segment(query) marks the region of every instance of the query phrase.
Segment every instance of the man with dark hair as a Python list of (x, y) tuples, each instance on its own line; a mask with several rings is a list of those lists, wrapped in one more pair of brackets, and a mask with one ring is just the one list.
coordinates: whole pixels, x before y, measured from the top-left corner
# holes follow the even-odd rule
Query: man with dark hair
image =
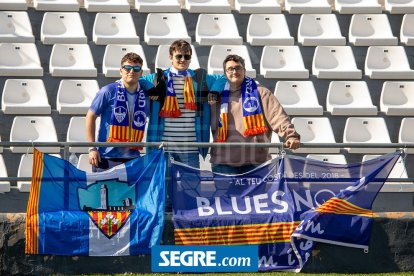
[[(218, 103), (212, 106), (211, 119), (211, 126), (215, 142), (225, 142), (270, 143), (272, 132), (276, 132), (280, 136), (284, 137), (286, 147), (290, 149), (297, 149), (300, 144), (300, 136), (295, 130), (283, 108), (271, 91), (264, 87), (258, 86), (254, 80), (246, 76), (245, 63), (243, 58), (237, 55), (228, 55), (223, 62), (223, 67), (227, 81), (220, 89), (221, 93)], [(234, 174), (239, 174), (244, 173), (253, 169), (271, 158), (268, 147), (214, 147), (211, 151), (212, 170), (217, 173)]]
[[(97, 93), (86, 115), (86, 134), (88, 142), (95, 142), (95, 130), (96, 126), (95, 122), (98, 116), (101, 116), (98, 138), (98, 142), (141, 142), (144, 135), (148, 116), (149, 116), (149, 101), (148, 96), (156, 96), (157, 92), (153, 84), (145, 80), (141, 80), (143, 59), (137, 54), (130, 52), (125, 55), (121, 60), (121, 66), (120, 71), (121, 79), (102, 87)], [(92, 170), (96, 172), (106, 170), (129, 160), (140, 156), (139, 147), (91, 147), (89, 150), (89, 162), (92, 166)]]

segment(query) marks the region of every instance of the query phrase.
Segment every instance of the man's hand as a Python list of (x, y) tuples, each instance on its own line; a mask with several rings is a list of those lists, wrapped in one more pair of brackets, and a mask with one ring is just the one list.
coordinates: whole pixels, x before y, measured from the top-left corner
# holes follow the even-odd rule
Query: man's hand
[(101, 158), (98, 150), (91, 150), (89, 153), (89, 163), (93, 166), (97, 167), (99, 162), (101, 162)]
[(217, 103), (217, 94), (213, 93), (209, 93), (207, 99), (208, 97), (208, 102), (211, 106), (212, 105)]
[(285, 143), (285, 147), (290, 149), (293, 150), (298, 149), (300, 145), (300, 140), (296, 138), (292, 138), (288, 139)]

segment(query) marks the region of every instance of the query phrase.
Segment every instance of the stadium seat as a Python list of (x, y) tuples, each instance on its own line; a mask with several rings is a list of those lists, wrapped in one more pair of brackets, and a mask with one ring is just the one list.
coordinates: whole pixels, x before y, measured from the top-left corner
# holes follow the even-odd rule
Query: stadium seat
[[(399, 130), (398, 143), (414, 143), (414, 118), (403, 118), (401, 122), (400, 128)], [(414, 153), (414, 148), (409, 148), (405, 149), (406, 152), (412, 154)]]
[(218, 0), (184, 0), (185, 2), (185, 9), (186, 9), (191, 13), (230, 13), (231, 11), (231, 7), (228, 1)]
[(414, 82), (406, 82), (400, 81), (396, 82), (390, 81), (385, 81), (383, 84), (381, 93), (380, 102), (380, 108), (382, 112), (389, 116), (414, 116)]
[(310, 14), (331, 13), (332, 8), (327, 0), (285, 0), (285, 9), (288, 13), (293, 14), (306, 14), (304, 13)]
[(317, 78), (322, 79), (361, 79), (362, 75), (362, 71), (357, 68), (356, 63), (352, 50), (350, 46), (317, 46), (314, 55), (312, 65), (312, 74), (317, 76)]
[(146, 22), (145, 26), (144, 33), (145, 42), (149, 45), (155, 45), (170, 44), (174, 41), (178, 39), (183, 39), (191, 44), (191, 38), (188, 34), (186, 24), (183, 17), (182, 13), (149, 13)]
[[(408, 178), (406, 167), (404, 160), (400, 157), (399, 157), (393, 168), (388, 176), (388, 178)], [(362, 158), (362, 162), (366, 162), (366, 161), (374, 159), (381, 156), (382, 155), (364, 155)], [(407, 184), (412, 185), (412, 183), (402, 182), (391, 182), (387, 181), (386, 183), (391, 184), (398, 184), (402, 185)], [(384, 188), (380, 191), (384, 192)], [(398, 187), (397, 191), (401, 188), (399, 187)], [(390, 188), (389, 186), (385, 188)]]
[[(12, 125), (10, 133), (10, 142), (58, 142), (57, 137), (55, 126), (53, 122), (52, 117), (48, 116), (15, 116)], [(25, 153), (34, 151), (32, 147), (10, 147), (10, 150), (14, 153)], [(58, 147), (36, 147), (41, 151), (47, 153), (58, 153), (61, 149)]]
[(141, 45), (127, 45), (111, 44), (106, 46), (102, 64), (102, 70), (106, 77), (120, 77), (120, 69), (121, 67), (120, 62), (123, 56), (128, 53), (131, 52), (137, 53), (143, 60), (142, 70), (144, 75), (150, 73), (150, 69), (148, 68), (146, 58), (143, 49)]
[(109, 12), (113, 13), (118, 12), (129, 12), (130, 10), (130, 6), (128, 2), (128, 0), (84, 0), (84, 4), (85, 8), (88, 12)]
[(373, 14), (382, 13), (382, 8), (381, 4), (379, 4), (377, 0), (335, 0), (335, 10), (339, 12), (341, 14), (359, 14), (363, 13), (368, 14)]
[(67, 77), (97, 77), (97, 70), (95, 67), (91, 51), (88, 44), (54, 44), (52, 49), (49, 66), (49, 70), (52, 76)]
[(346, 120), (343, 137), (343, 143), (363, 143), (367, 145), (366, 147), (362, 148), (347, 148), (348, 153), (372, 153), (376, 154), (393, 152), (396, 150), (392, 148), (370, 148), (370, 146), (380, 143), (391, 143), (389, 134), (386, 123), (384, 118), (372, 117), (351, 117)]
[(331, 81), (329, 87), (327, 95), (326, 104), (327, 111), (334, 115), (364, 116), (377, 116), (377, 107), (373, 105), (368, 87), (365, 81)]
[(30, 20), (28, 15), (26, 11), (0, 11), (0, 43), (14, 43), (34, 43), (35, 39), (33, 34)]
[(227, 55), (234, 54), (238, 55), (244, 58), (245, 62), (246, 75), (255, 79), (256, 75), (256, 70), (253, 68), (249, 53), (245, 45), (211, 45), (208, 61), (208, 74), (224, 74), (223, 69), (223, 61)]
[(294, 38), (290, 34), (288, 26), (285, 15), (281, 14), (254, 14), (250, 15), (247, 27), (246, 38), (247, 42), (253, 46), (278, 45), (294, 45)]
[(210, 156), (211, 158), (210, 154), (207, 154), (206, 158), (204, 160), (201, 155), (199, 155), (200, 169), (201, 170), (212, 171), (211, 166), (212, 168), (212, 165), (210, 161)]
[(410, 69), (410, 66), (403, 46), (370, 46), (368, 49), (365, 61), (365, 75), (369, 76), (372, 79), (414, 79), (414, 70)]
[[(7, 169), (4, 160), (3, 155), (0, 154), (0, 177), (8, 177)], [(8, 181), (0, 181), (0, 193), (10, 192), (10, 182)]]
[(295, 79), (305, 79), (309, 78), (309, 71), (305, 68), (304, 64), (299, 47), (297, 46), (264, 46), (261, 58), (260, 65), (260, 74), (264, 76), (264, 78)]
[(35, 76), (43, 76), (43, 69), (41, 65), (39, 55), (35, 43), (0, 43), (0, 76)]
[(92, 101), (96, 94), (99, 90), (99, 86), (97, 80), (70, 80), (64, 79), (60, 81), (60, 82), (57, 94), (57, 111), (61, 114), (81, 114), (85, 115), (91, 105)]
[(309, 116), (316, 116), (323, 115), (323, 107), (319, 104), (315, 88), (312, 81), (278, 81), (276, 85), (274, 93), (288, 115)]
[(2, 99), (2, 111), (6, 114), (51, 114), (51, 107), (49, 103), (45, 87), (43, 81), (40, 79), (8, 79), (5, 83), (3, 90)]
[(346, 39), (341, 35), (341, 31), (335, 14), (302, 14), (300, 20), (298, 30), (298, 42), (305, 46), (311, 46), (326, 45), (330, 46), (341, 45), (346, 45)]
[[(86, 137), (85, 116), (81, 116), (83, 117), (71, 117), (67, 131), (66, 142), (88, 142), (87, 138)], [(69, 152), (74, 153), (88, 153), (88, 147), (75, 147), (71, 146), (73, 147), (69, 147)], [(100, 122), (100, 118), (99, 116), (96, 120), (96, 126), (99, 126)], [(100, 127), (96, 127), (95, 130), (96, 135), (94, 136), (97, 136), (99, 128)]]
[(240, 45), (243, 43), (243, 39), (239, 34), (235, 19), (232, 14), (200, 14), (197, 21), (195, 37), (197, 42), (201, 45)]
[(27, 10), (28, 7), (27, 2), (26, 0), (2, 0), (0, 3), (0, 10), (8, 11)]
[(347, 164), (347, 161), (344, 155), (342, 154), (309, 154), (305, 157), (312, 159), (328, 163), (339, 164)]
[(244, 14), (270, 14), (281, 13), (281, 9), (282, 11), (281, 5), (278, 1), (274, 0), (235, 0), (234, 3), (235, 8), (239, 13)]
[(405, 14), (402, 21), (400, 31), (400, 41), (407, 46), (414, 46), (414, 14)]
[[(33, 159), (33, 154), (23, 154), (21, 157), (17, 173), (17, 177), (31, 177), (32, 175)], [(27, 181), (17, 181), (17, 186), (20, 192), (30, 192), (31, 181)], [(62, 157), (58, 154), (52, 154), (50, 155), (60, 158)]]
[[(158, 48), (155, 59), (155, 66), (154, 71), (156, 68), (160, 68), (164, 70), (170, 67), (171, 67), (171, 62), (169, 58), (169, 51), (170, 45), (159, 45)], [(200, 66), (197, 54), (195, 49), (193, 45), (191, 45), (192, 52), (192, 56), (191, 61), (189, 68), (194, 70), (200, 68)]]
[(33, 7), (38, 11), (79, 11), (80, 5), (78, 1), (76, 0), (33, 0)]
[(393, 14), (407, 14), (414, 13), (414, 0), (384, 0), (384, 9), (390, 13)]
[(41, 41), (45, 44), (74, 43), (72, 44), (81, 43), (87, 43), (87, 40), (81, 18), (78, 12), (45, 12), (43, 18), (40, 34)]
[(92, 167), (89, 162), (89, 155), (87, 154), (80, 154), (79, 156), (79, 160), (77, 166), (78, 169), (84, 171), (88, 173), (92, 173)]
[[(328, 118), (324, 117), (296, 117), (291, 120), (296, 130), (301, 136), (301, 143), (318, 143), (331, 144), (334, 146), (336, 142), (331, 124)], [(339, 153), (340, 149), (338, 148), (300, 148), (294, 151), (296, 153)]]
[(393, 36), (392, 32), (391, 27), (386, 14), (354, 14), (351, 19), (349, 30), (349, 42), (356, 46), (388, 45), (398, 45), (398, 37)]
[(135, 0), (135, 8), (141, 13), (147, 13), (158, 12), (163, 13), (170, 12), (177, 13), (181, 12), (181, 7), (179, 1), (180, 0)]
[(95, 19), (93, 27), (93, 40), (97, 45), (118, 44), (139, 44), (140, 40), (136, 33), (135, 25), (133, 21), (131, 13), (97, 13)]
[[(0, 146), (0, 153), (3, 153), (3, 147)], [(0, 136), (0, 143), (2, 141)]]

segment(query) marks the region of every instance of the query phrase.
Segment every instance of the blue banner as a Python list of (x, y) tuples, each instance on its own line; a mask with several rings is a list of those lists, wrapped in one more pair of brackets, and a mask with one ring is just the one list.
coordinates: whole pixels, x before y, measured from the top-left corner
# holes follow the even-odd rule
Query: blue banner
[(34, 155), (32, 181), (26, 219), (26, 254), (33, 254), (111, 256), (149, 254), (152, 247), (160, 243), (164, 224), (165, 168), (165, 160), (163, 152), (159, 150), (101, 173), (87, 173), (78, 169), (65, 160), (48, 155), (35, 150)]
[(173, 185), (174, 233), (176, 245), (259, 245), (258, 267), (260, 271), (277, 270), (300, 271), (310, 255), (317, 241), (359, 248), (368, 248), (372, 222), (372, 205), (374, 200), (400, 155), (399, 153), (392, 153), (361, 163), (343, 165), (327, 163), (294, 156), (284, 156), (270, 161), (245, 174), (233, 175), (214, 174), (210, 172), (197, 170), (179, 163), (174, 163), (172, 169)]

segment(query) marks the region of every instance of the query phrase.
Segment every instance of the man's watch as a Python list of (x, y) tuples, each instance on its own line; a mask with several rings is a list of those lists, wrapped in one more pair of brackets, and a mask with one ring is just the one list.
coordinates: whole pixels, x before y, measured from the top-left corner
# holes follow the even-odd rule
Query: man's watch
[(97, 151), (97, 148), (95, 147), (89, 147), (88, 150), (88, 152), (95, 151)]

